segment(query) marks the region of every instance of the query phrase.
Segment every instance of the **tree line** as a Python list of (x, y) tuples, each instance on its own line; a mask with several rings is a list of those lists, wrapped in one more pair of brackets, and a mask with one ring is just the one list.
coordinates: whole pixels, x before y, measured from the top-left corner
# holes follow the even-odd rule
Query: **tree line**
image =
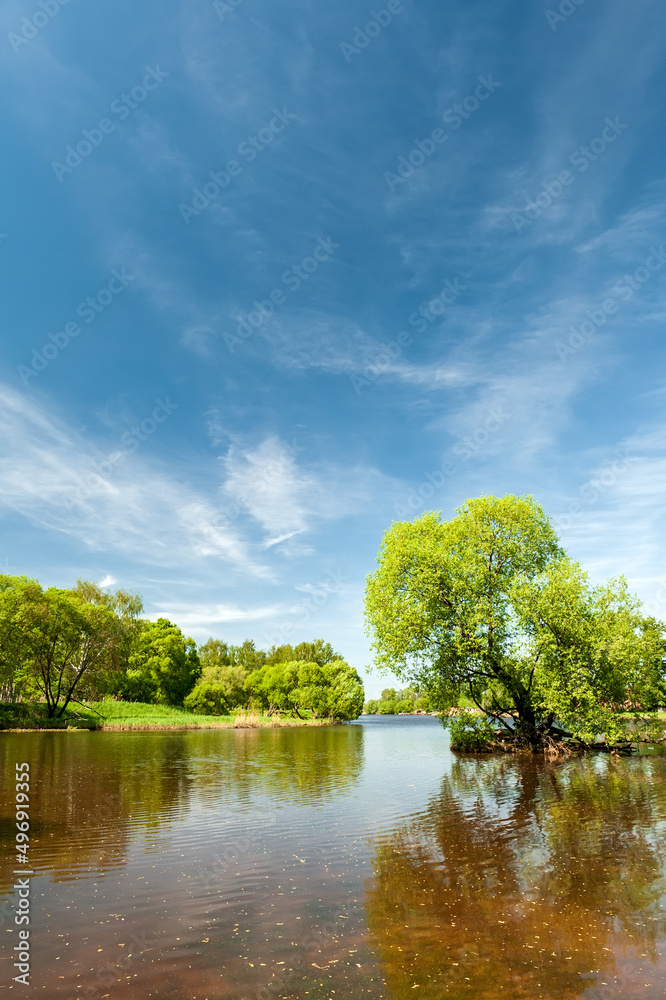
[(366, 714), (394, 715), (404, 713), (411, 713), (415, 711), (429, 711), (433, 708), (431, 701), (426, 692), (414, 687), (407, 687), (399, 691), (394, 688), (387, 688), (382, 691), (380, 699), (372, 699), (365, 702), (364, 710)]
[(0, 700), (5, 703), (43, 702), (48, 718), (61, 718), (70, 706), (112, 698), (135, 702), (181, 706), (199, 714), (227, 714), (241, 707), (264, 712), (343, 721), (355, 718), (362, 712), (364, 696), (362, 681), (355, 670), (323, 639), (259, 650), (251, 639), (237, 646), (212, 638), (199, 647), (166, 617), (153, 622), (141, 617), (143, 606), (140, 596), (120, 589), (111, 594), (92, 581), (78, 581), (73, 588), (43, 588), (37, 580), (0, 574)]

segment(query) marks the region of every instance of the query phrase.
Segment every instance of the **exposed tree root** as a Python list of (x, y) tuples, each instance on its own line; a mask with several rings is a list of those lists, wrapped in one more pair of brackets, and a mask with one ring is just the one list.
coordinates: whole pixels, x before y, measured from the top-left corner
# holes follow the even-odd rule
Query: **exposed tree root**
[(588, 743), (577, 738), (540, 733), (537, 740), (530, 740), (525, 736), (496, 730), (494, 741), (488, 747), (489, 752), (544, 754), (551, 758), (566, 757), (586, 752), (605, 753), (613, 755), (629, 756), (636, 751), (636, 743), (640, 742), (659, 743), (666, 742), (666, 738), (658, 740), (613, 743), (601, 742)]

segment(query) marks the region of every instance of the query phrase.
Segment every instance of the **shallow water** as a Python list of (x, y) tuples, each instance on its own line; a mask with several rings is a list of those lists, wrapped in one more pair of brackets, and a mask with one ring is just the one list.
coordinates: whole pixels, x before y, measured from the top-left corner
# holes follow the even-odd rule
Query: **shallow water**
[(374, 717), (357, 724), (321, 729), (108, 733), (33, 733), (0, 735), (4, 779), (0, 932), (4, 939), (0, 988), (13, 985), (13, 783), (15, 762), (29, 761), (31, 769), (31, 991), (43, 997), (212, 998), (442, 998), (660, 998), (666, 997), (666, 838), (666, 756), (632, 759), (586, 758), (552, 765), (540, 759), (460, 758), (448, 752), (448, 737), (431, 717)]

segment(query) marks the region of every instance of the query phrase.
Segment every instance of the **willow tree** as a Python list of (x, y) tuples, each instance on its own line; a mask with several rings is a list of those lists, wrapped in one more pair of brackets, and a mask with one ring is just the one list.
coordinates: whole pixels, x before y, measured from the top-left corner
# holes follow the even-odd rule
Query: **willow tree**
[(97, 694), (120, 669), (129, 650), (141, 602), (139, 597), (121, 590), (111, 595), (92, 582), (79, 581), (73, 589), (48, 588), (44, 591), (36, 580), (1, 576), (0, 581), (0, 676), (6, 689), (16, 698), (35, 693), (46, 703), (48, 718), (62, 717), (71, 701)]
[(258, 703), (270, 715), (277, 711), (293, 712), (297, 717), (302, 718), (301, 711), (309, 711), (313, 718), (326, 718), (337, 721), (350, 721), (358, 718), (363, 709), (364, 693), (362, 681), (355, 669), (340, 658), (322, 665), (304, 660), (299, 660), (283, 663), (268, 664), (250, 674), (246, 682), (246, 689), (251, 699)]
[(592, 587), (580, 565), (567, 558), (543, 509), (532, 497), (501, 496), (469, 499), (447, 523), (439, 513), (427, 513), (412, 522), (394, 523), (383, 538), (376, 571), (367, 580), (366, 618), (378, 665), (425, 688), (440, 709), (456, 703), (463, 692), (499, 722), (510, 718), (519, 733), (533, 745), (558, 731), (558, 724), (586, 741), (603, 732), (609, 740), (617, 739), (626, 727), (617, 707), (639, 708), (655, 703), (661, 669), (661, 624), (642, 615), (640, 602), (629, 593), (623, 577)]

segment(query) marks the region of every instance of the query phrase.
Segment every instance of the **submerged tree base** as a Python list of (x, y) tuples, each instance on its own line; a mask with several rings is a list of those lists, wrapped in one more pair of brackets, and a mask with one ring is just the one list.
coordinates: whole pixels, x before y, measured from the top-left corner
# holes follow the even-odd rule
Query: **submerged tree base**
[(439, 716), (443, 727), (450, 730), (450, 749), (458, 753), (501, 753), (542, 754), (552, 758), (560, 758), (588, 752), (627, 756), (638, 752), (638, 745), (666, 743), (666, 737), (642, 737), (637, 734), (634, 739), (625, 737), (615, 742), (610, 742), (605, 739), (587, 742), (553, 726), (548, 729), (536, 727), (528, 729), (497, 729), (497, 720), (467, 711), (453, 716)]
[[(566, 757), (587, 752), (604, 753), (616, 755), (629, 756), (635, 752), (636, 744), (631, 742), (610, 743), (597, 741), (590, 743), (571, 737), (555, 737), (547, 735), (541, 735), (537, 741), (531, 741), (519, 735), (497, 731), (488, 747), (487, 752), (544, 754), (549, 757)], [(451, 750), (459, 749), (452, 744)]]
[(538, 741), (531, 741), (519, 735), (497, 731), (483, 745), (479, 744), (473, 747), (452, 741), (451, 750), (457, 753), (520, 754), (541, 754), (553, 758), (562, 758), (585, 753), (599, 753), (617, 756), (631, 756), (638, 753), (638, 747), (643, 744), (651, 746), (666, 743), (666, 738), (610, 743), (603, 741), (588, 742), (572, 737), (563, 737), (541, 736)]

